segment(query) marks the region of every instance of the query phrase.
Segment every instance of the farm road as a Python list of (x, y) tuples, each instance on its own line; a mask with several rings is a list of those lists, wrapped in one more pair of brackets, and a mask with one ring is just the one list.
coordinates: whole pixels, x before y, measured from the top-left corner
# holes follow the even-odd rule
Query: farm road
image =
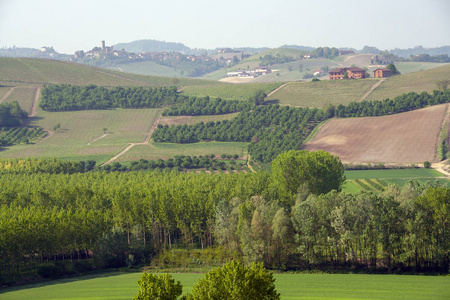
[(367, 98), (380, 84), (386, 80), (386, 78), (384, 78), (378, 81), (357, 101), (360, 102), (361, 102)]
[(441, 173), (447, 176), (448, 177), (450, 177), (450, 172), (448, 172), (449, 168), (449, 164), (448, 166), (449, 161), (448, 159), (437, 163), (433, 163), (432, 166), (432, 168)]
[(272, 95), (277, 92), (277, 91), (281, 89), (287, 85), (293, 82), (289, 82), (287, 83), (286, 83), (277, 88), (269, 93), (267, 96), (268, 97)]
[(9, 95), (13, 92), (16, 87), (11, 87), (6, 93), (0, 100), (0, 104), (2, 102), (9, 97)]
[(42, 87), (36, 87), (35, 89), (35, 93), (33, 102), (30, 114), (29, 113), (28, 117), (32, 117), (36, 116), (37, 112), (37, 102), (40, 94), (41, 88)]
[(145, 145), (152, 146), (149, 143), (150, 138), (160, 121), (162, 117), (160, 114), (160, 116), (156, 118), (156, 119), (152, 125), (143, 143), (129, 143), (129, 144), (125, 149), (115, 156), (106, 162), (101, 165), (102, 166), (109, 164), (113, 162), (123, 155), (136, 145)]

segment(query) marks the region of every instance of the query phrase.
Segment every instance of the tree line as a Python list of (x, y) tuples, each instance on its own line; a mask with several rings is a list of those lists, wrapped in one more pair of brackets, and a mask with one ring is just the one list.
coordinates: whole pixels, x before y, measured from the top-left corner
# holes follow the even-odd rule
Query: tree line
[(35, 158), (16, 158), (12, 159), (0, 159), (0, 175), (11, 174), (35, 174), (39, 173), (56, 174), (68, 174), (89, 172), (95, 168), (96, 162), (92, 160), (75, 162), (76, 161), (67, 161), (53, 158), (51, 159), (47, 158), (43, 159)]
[(109, 89), (93, 85), (83, 86), (78, 86), (64, 84), (60, 85), (53, 85), (45, 86), (41, 92), (41, 99), (39, 104), (41, 108), (47, 111), (64, 111), (119, 108), (157, 108), (166, 105), (171, 105), (185, 98), (185, 96), (180, 95), (177, 91), (176, 87), (164, 87), (154, 88), (132, 87), (125, 88), (121, 87), (116, 87)]
[(249, 101), (229, 100), (223, 100), (220, 98), (211, 99), (207, 96), (205, 97), (190, 97), (184, 100), (185, 101), (180, 101), (169, 107), (165, 109), (162, 114), (164, 116), (194, 115), (214, 115), (227, 114), (237, 112), (244, 110), (249, 110), (253, 108), (254, 104)]
[[(137, 161), (132, 161), (130, 166), (128, 167), (120, 165), (107, 165), (102, 167), (102, 170), (111, 171), (130, 171), (153, 170), (158, 169), (162, 170), (167, 169), (175, 169), (179, 170), (184, 169), (197, 169), (201, 168), (210, 169), (210, 168), (217, 169), (225, 169), (226, 163), (215, 158), (215, 154), (210, 155), (200, 156), (195, 156), (177, 155), (173, 158), (165, 159), (166, 160), (161, 159), (151, 160), (141, 159)], [(240, 156), (237, 154), (222, 157), (230, 159), (231, 164), (236, 165), (236, 159)], [(231, 160), (232, 157), (235, 160)]]
[(382, 101), (375, 100), (373, 101), (351, 102), (346, 106), (340, 104), (336, 107), (334, 113), (333, 111), (334, 107), (331, 107), (330, 113), (339, 117), (354, 117), (375, 116), (379, 116), (399, 113), (409, 111), (426, 107), (450, 102), (450, 90), (434, 90), (432, 94), (425, 92), (419, 93), (412, 92), (398, 96), (393, 99), (388, 98)]
[(152, 139), (156, 142), (191, 143), (202, 141), (247, 142), (253, 142), (249, 147), (249, 153), (256, 159), (265, 162), (269, 162), (281, 152), (293, 149), (300, 149), (304, 139), (306, 138), (317, 123), (325, 119), (325, 116), (322, 110), (305, 108), (294, 108), (286, 106), (269, 104), (262, 106), (257, 106), (253, 109), (243, 111), (237, 116), (231, 120), (218, 121), (216, 122), (211, 121), (206, 123), (202, 122), (197, 124), (171, 126), (159, 124), (153, 134)]
[(282, 54), (280, 55), (279, 53), (275, 55), (267, 54), (261, 57), (260, 55), (259, 60), (262, 61), (258, 64), (261, 66), (267, 66), (277, 64), (281, 64), (291, 62), (295, 60), (293, 57), (284, 55)]
[(17, 101), (13, 101), (5, 103), (0, 103), (0, 127), (17, 127), (23, 125), (23, 121), (27, 118), (27, 112), (21, 109), (21, 108)]
[(339, 192), (343, 179), (343, 166), (337, 158), (324, 152), (291, 151), (275, 159), (271, 175), (265, 172), (226, 175), (190, 174), (175, 172), (96, 172), (65, 174), (33, 173), (8, 173), (0, 175), (0, 261), (0, 277), (2, 281), (10, 281), (45, 264), (94, 256), (94, 267), (113, 267), (138, 263), (149, 263), (167, 250), (176, 248), (197, 249), (220, 249), (224, 257), (242, 259), (246, 262), (263, 262), (265, 267), (285, 270), (319, 268), (406, 271), (429, 271), (448, 272), (450, 248), (450, 189), (429, 184), (423, 186), (411, 181), (403, 189), (390, 185), (379, 195), (363, 192), (354, 195)]

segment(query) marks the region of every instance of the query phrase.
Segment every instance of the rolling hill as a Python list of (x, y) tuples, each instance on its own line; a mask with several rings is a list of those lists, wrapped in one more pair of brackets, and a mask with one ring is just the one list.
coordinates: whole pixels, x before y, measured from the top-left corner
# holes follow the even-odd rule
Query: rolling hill
[(180, 78), (174, 79), (169, 77), (153, 76), (147, 76), (108, 70), (80, 64), (53, 60), (22, 58), (0, 58), (0, 84), (12, 86), (17, 85), (65, 84), (86, 85), (92, 84), (102, 86), (171, 86), (175, 85), (179, 86), (198, 85), (218, 85), (223, 83), (218, 82), (188, 78)]
[[(363, 95), (370, 90), (379, 79), (368, 78), (370, 79), (364, 79), (344, 81), (331, 81), (327, 80), (316, 82), (290, 83), (286, 85), (270, 96), (267, 100), (277, 101), (281, 104), (285, 105), (315, 107), (322, 107), (328, 103), (337, 104), (341, 103), (343, 104), (361, 100)], [(450, 64), (446, 64), (439, 67), (423, 71), (410, 73), (387, 78), (368, 95), (364, 100), (382, 100), (388, 98), (393, 98), (399, 95), (410, 92), (415, 92), (420, 93), (424, 91), (429, 93), (437, 88), (436, 81), (450, 78)]]

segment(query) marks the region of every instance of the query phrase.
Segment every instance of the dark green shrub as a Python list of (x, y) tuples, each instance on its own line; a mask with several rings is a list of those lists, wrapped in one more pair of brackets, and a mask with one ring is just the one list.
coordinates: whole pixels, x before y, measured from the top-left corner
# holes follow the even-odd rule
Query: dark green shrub
[(48, 265), (46, 266), (40, 266), (37, 271), (38, 275), (43, 278), (57, 278), (63, 275), (65, 270), (63, 265)]
[(91, 262), (92, 261), (86, 260), (75, 260), (77, 261), (73, 261), (72, 266), (73, 271), (74, 271), (77, 273), (83, 273), (88, 272), (93, 270), (94, 268)]

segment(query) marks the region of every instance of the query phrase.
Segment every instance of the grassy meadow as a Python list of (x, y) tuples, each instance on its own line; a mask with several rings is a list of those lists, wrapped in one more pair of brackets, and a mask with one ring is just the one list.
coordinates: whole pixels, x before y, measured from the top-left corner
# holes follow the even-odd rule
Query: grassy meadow
[(436, 81), (450, 78), (450, 64), (445, 64), (443, 66), (418, 72), (409, 73), (398, 76), (389, 77), (368, 96), (366, 100), (383, 100), (387, 98), (393, 98), (404, 93), (415, 92), (420, 93), (424, 91), (430, 93), (437, 88)]
[[(141, 62), (135, 62), (123, 64), (118, 65), (121, 71), (129, 73), (144, 75), (156, 76), (177, 77), (183, 77), (180, 71), (170, 67), (166, 66), (150, 61), (143, 61)], [(113, 68), (113, 70), (117, 70), (117, 68)]]
[[(104, 162), (121, 151), (130, 143), (136, 143), (143, 142), (156, 117), (160, 113), (160, 109), (126, 109), (59, 112), (46, 112), (39, 109), (37, 117), (31, 118), (29, 125), (42, 127), (50, 133), (48, 137), (37, 144), (12, 146), (0, 151), (0, 158), (31, 157), (52, 157), (76, 160), (96, 160), (98, 164)], [(61, 127), (55, 131), (54, 126), (59, 123)], [(105, 133), (104, 128), (106, 128), (106, 136), (102, 137)]]
[(52, 60), (24, 58), (0, 58), (0, 68), (2, 71), (0, 74), (0, 84), (7, 85), (24, 85), (62, 84), (85, 85), (93, 84), (100, 86), (171, 86), (175, 85), (179, 86), (198, 85), (220, 85), (220, 82), (190, 78), (177, 78), (175, 81), (173, 78), (160, 76), (148, 76), (103, 69), (85, 65), (67, 62)]
[[(283, 300), (310, 299), (387, 299), (391, 300), (402, 299), (450, 299), (450, 277), (399, 275), (320, 274), (274, 274), (276, 288)], [(106, 273), (102, 275), (77, 277), (57, 280), (4, 289), (0, 293), (0, 299), (5, 300), (25, 299), (32, 300), (57, 299), (131, 299), (137, 292), (139, 288), (137, 282), (142, 273), (120, 273)], [(203, 277), (203, 273), (172, 273), (173, 278), (181, 282), (183, 286), (183, 294), (191, 292), (193, 286), (197, 280)]]
[(443, 178), (443, 175), (437, 171), (432, 169), (416, 168), (418, 169), (397, 169), (375, 170), (353, 170), (345, 171), (346, 179), (343, 189), (345, 192), (354, 193), (364, 190), (376, 192), (379, 192), (389, 184), (395, 184), (403, 187), (408, 181), (413, 180), (417, 181), (423, 184), (429, 182), (433, 184), (438, 181), (440, 185), (450, 184), (450, 180)]
[(233, 155), (237, 153), (240, 157), (244, 156), (244, 151), (248, 143), (240, 142), (202, 142), (198, 143), (185, 144), (163, 143), (150, 143), (150, 145), (137, 145), (132, 148), (126, 153), (120, 157), (117, 161), (128, 161), (139, 160), (140, 158), (147, 159), (166, 159), (174, 157), (176, 155), (185, 155), (196, 156), (214, 154), (219, 157), (222, 154), (229, 154)]
[(21, 86), (19, 87), (15, 87), (15, 88), (11, 93), (3, 102), (3, 103), (10, 102), (16, 100), (19, 104), (22, 109), (29, 113), (31, 113), (34, 97), (36, 92), (36, 88), (34, 87), (29, 87)]
[(183, 89), (183, 93), (190, 96), (202, 96), (219, 97), (223, 99), (238, 100), (246, 100), (253, 95), (256, 91), (261, 90), (268, 94), (283, 84), (284, 83), (258, 83), (236, 84), (232, 84), (209, 86), (189, 86)]
[(358, 101), (377, 81), (377, 79), (366, 79), (362, 80), (350, 80), (346, 81), (342, 80), (309, 82), (297, 83), (290, 83), (285, 86), (267, 98), (267, 100), (277, 100), (281, 105), (285, 105), (307, 107), (316, 107), (321, 108), (329, 103), (336, 105), (341, 104), (347, 104), (352, 101)]

